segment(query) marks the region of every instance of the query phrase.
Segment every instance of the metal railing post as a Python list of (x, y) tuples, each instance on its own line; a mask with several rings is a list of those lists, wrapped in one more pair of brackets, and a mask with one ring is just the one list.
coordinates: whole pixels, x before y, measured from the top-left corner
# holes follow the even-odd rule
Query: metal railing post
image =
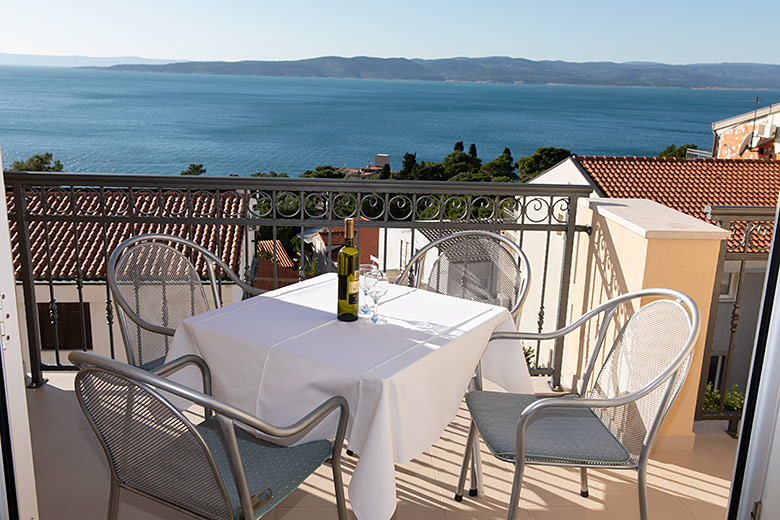
[(26, 216), (26, 204), (23, 185), (19, 183), (13, 183), (13, 191), (20, 259), (21, 278), (23, 289), (27, 333), (30, 361), (31, 381), (28, 387), (37, 388), (43, 385), (46, 381), (42, 374), (41, 353), (41, 338), (37, 305), (35, 294), (33, 266), (29, 235), (29, 228)]
[[(566, 227), (563, 262), (561, 273), (560, 290), (558, 312), (556, 323), (556, 328), (560, 329), (566, 326), (567, 322), (567, 311), (573, 259), (574, 236), (576, 229), (576, 219), (577, 213), (578, 197), (574, 195), (570, 195), (569, 200), (568, 215)], [(562, 391), (561, 374), (563, 359), (564, 338), (560, 337), (555, 340), (552, 380), (551, 378), (550, 385), (554, 391)]]

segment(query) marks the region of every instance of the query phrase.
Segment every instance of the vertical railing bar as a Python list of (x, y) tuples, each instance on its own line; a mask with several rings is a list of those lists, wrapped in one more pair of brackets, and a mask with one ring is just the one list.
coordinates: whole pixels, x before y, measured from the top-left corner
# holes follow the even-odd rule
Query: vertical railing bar
[[(551, 238), (551, 233), (548, 229), (546, 232), (546, 240), (543, 271), (541, 279), (542, 285), (540, 295), (540, 308), (538, 314), (537, 324), (538, 332), (541, 333), (544, 326), (546, 309), (545, 302), (548, 279), (549, 258)], [(548, 207), (547, 223), (552, 224), (553, 204), (553, 197), (550, 197), (550, 203)], [(540, 363), (541, 341), (537, 341), (537, 350), (536, 354), (537, 360), (537, 368)], [(551, 386), (556, 389), (555, 385), (551, 383)], [(553, 365), (553, 373), (556, 368)]]
[(49, 314), (54, 334), (55, 356), (55, 362), (59, 367), (61, 363), (60, 343), (59, 332), (58, 328), (59, 324), (58, 310), (54, 291), (51, 259), (50, 236), (49, 221), (44, 221), (44, 233), (47, 264), (47, 274), (50, 300), (49, 305)]
[[(523, 195), (520, 210), (521, 224), (525, 224), (526, 214), (525, 210), (526, 206), (527, 197)], [(520, 233), (519, 246), (522, 250), (524, 238), (524, 232), (525, 232), (522, 228), (519, 233)]]
[[(569, 199), (567, 221), (567, 227), (564, 245), (564, 249), (563, 266), (561, 276), (557, 322), (556, 326), (558, 329), (563, 328), (566, 324), (567, 319), (566, 310), (568, 305), (569, 295), (569, 287), (571, 280), (571, 272), (573, 259), (574, 236), (576, 224), (578, 197), (570, 194)], [(563, 359), (563, 338), (556, 339), (555, 353), (555, 357), (553, 369), (553, 388), (560, 389), (561, 374)]]
[[(305, 228), (303, 224), (300, 225), (300, 237), (299, 244), (300, 254), (299, 277), (299, 281), (305, 280), (306, 266), (305, 248), (303, 243)], [(302, 222), (305, 216), (304, 207), (305, 194), (303, 190), (298, 193), (299, 196), (298, 211), (297, 213)]]
[[(76, 264), (76, 280), (80, 315), (82, 342), (82, 350), (87, 352), (86, 327), (86, 322), (84, 309), (83, 288), (83, 274), (80, 257), (79, 236), (78, 225), (75, 219), (72, 225), (74, 240), (74, 249)], [(73, 218), (77, 217), (76, 207), (77, 205), (75, 187), (71, 185), (70, 189), (71, 195), (71, 208)]]
[[(34, 288), (34, 277), (29, 230), (26, 218), (27, 209), (24, 194), (24, 186), (20, 183), (12, 183), (20, 258), (21, 277), (23, 288), (23, 293), (26, 309), (25, 313), (30, 357), (31, 381), (28, 387), (37, 388), (43, 385), (46, 381), (42, 374), (41, 351), (41, 336), (39, 326), (39, 319)], [(42, 187), (39, 195), (42, 206), (47, 207), (42, 197), (45, 197), (45, 191)]]
[[(733, 352), (735, 344), (736, 335), (740, 320), (741, 295), (745, 273), (745, 269), (746, 259), (741, 259), (735, 294), (735, 300), (733, 305), (730, 326), (730, 335), (723, 377), (721, 382), (719, 410), (721, 414), (724, 412), (726, 394), (728, 390), (728, 383)], [(746, 238), (745, 250), (747, 248), (747, 236)]]
[(301, 239), (299, 241), (299, 251), (300, 255), (299, 268), (299, 281), (305, 280), (305, 250), (303, 240), (304, 234), (305, 232), (303, 224), (300, 228), (300, 235)]
[[(245, 224), (242, 229), (244, 237), (243, 255), (244, 269), (244, 280), (248, 285), (253, 286), (254, 284), (254, 273), (251, 273), (251, 260), (250, 240), (249, 236), (251, 231), (252, 225), (250, 224)], [(242, 216), (249, 216), (247, 209), (249, 206), (249, 190), (244, 190), (239, 193), (241, 193), (240, 205), (239, 209)], [(244, 293), (243, 297), (250, 298), (249, 294)], [(257, 254), (256, 247), (253, 255)]]
[[(110, 358), (115, 359), (115, 348), (113, 330), (113, 303), (110, 289), (108, 283), (106, 283), (106, 320), (108, 328)], [(108, 275), (108, 262), (109, 258), (108, 245), (108, 225), (104, 220), (101, 224), (103, 239), (103, 252), (106, 280)], [(105, 186), (99, 186), (99, 199), (101, 216), (106, 216), (108, 212), (106, 208), (105, 190)]]
[(272, 227), (272, 235), (274, 255), (273, 264), (273, 285), (274, 289), (279, 288), (278, 281), (278, 264), (277, 241), (277, 225), (274, 224)]
[[(382, 270), (386, 272), (387, 270), (388, 248), (387, 250), (388, 240), (388, 228), (385, 226), (383, 235), (384, 237), (383, 243), (384, 251), (382, 258), (383, 258), (383, 266)], [(390, 216), (390, 196), (387, 192), (384, 196), (384, 204), (383, 208), (384, 212), (383, 221), (388, 223)], [(399, 267), (403, 270), (403, 264)]]
[[(224, 194), (221, 190), (217, 189), (215, 192), (215, 203), (214, 210), (216, 218), (215, 226), (216, 246), (216, 256), (224, 260), (222, 248), (222, 239), (221, 235), (222, 229), (221, 224), (221, 220), (224, 215), (224, 211), (222, 198)], [(218, 292), (221, 302), (224, 302), (223, 283), (224, 274), (219, 270), (215, 270), (218, 274), (217, 278)]]

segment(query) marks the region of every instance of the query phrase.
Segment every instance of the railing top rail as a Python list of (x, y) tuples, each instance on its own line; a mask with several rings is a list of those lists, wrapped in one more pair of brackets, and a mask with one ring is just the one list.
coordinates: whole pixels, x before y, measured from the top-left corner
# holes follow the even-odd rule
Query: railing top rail
[[(75, 186), (132, 187), (147, 188), (151, 187), (170, 188), (222, 189), (231, 190), (235, 189), (301, 191), (336, 191), (343, 190), (357, 192), (388, 193), (420, 193), (461, 194), (466, 195), (475, 193), (475, 182), (374, 180), (370, 179), (344, 179), (280, 177), (234, 177), (120, 174), (17, 172), (5, 172), (5, 182), (10, 185), (19, 184), (47, 186)], [(577, 197), (587, 197), (592, 191), (591, 186), (508, 183), (478, 183), (480, 195), (572, 196)]]
[(725, 206), (707, 205), (704, 209), (707, 218), (711, 220), (753, 220), (759, 218), (763, 220), (773, 220), (777, 209), (776, 207), (764, 206)]

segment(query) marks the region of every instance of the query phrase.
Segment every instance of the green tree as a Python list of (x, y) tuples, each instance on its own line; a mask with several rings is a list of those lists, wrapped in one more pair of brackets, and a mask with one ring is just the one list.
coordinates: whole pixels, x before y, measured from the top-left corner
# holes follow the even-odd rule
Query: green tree
[(475, 158), (478, 156), (477, 153), (476, 145), (473, 143), (472, 143), (469, 148), (468, 155)]
[(464, 145), (463, 141), (459, 141), (455, 143), (454, 147), (454, 151), (459, 152), (463, 152), (464, 150)]
[(416, 153), (405, 153), (403, 159), (402, 166), (401, 170), (392, 174), (390, 178), (401, 180), (409, 180), (413, 178), (415, 169), (417, 168)]
[(283, 172), (284, 173), (278, 173), (274, 171), (271, 171), (267, 173), (263, 172), (256, 172), (251, 174), (250, 177), (288, 177), (288, 174)]
[(194, 176), (198, 176), (206, 173), (206, 168), (204, 168), (202, 163), (200, 164), (191, 163), (186, 170), (181, 171), (180, 175)]
[(63, 172), (63, 165), (59, 160), (55, 160), (52, 164), (53, 155), (49, 153), (42, 154), (34, 155), (26, 160), (24, 161), (15, 161), (11, 164), (10, 171), (21, 171), (44, 172)]
[(673, 144), (671, 144), (664, 149), (657, 157), (681, 158), (685, 158), (688, 149), (697, 149), (697, 146), (693, 144), (688, 144), (677, 147)]
[(516, 176), (514, 172), (515, 167), (513, 158), (508, 148), (505, 148), (503, 153), (495, 159), (483, 165), (480, 169), (480, 173), (484, 173), (488, 175), (491, 180), (495, 181), (495, 179), (501, 178), (509, 180), (516, 179)]
[(413, 173), (413, 179), (416, 180), (437, 181), (446, 180), (445, 174), (445, 170), (442, 164), (443, 163), (424, 161), (416, 166)]
[(474, 156), (467, 154), (462, 151), (454, 151), (443, 159), (442, 164), (444, 168), (446, 179), (450, 179), (455, 176), (464, 173), (472, 173), (478, 171), (481, 165), (481, 160)]
[(381, 179), (388, 179), (390, 178), (392, 173), (389, 164), (384, 164), (382, 168), (379, 173), (378, 178)]
[(331, 165), (324, 165), (322, 166), (318, 166), (313, 170), (307, 170), (299, 177), (306, 178), (345, 178), (345, 173), (339, 169), (335, 168)]
[(488, 174), (482, 171), (469, 171), (467, 172), (462, 172), (448, 179), (449, 181), (458, 182), (490, 182), (491, 178)]
[(543, 147), (537, 149), (533, 155), (522, 157), (518, 160), (516, 164), (519, 180), (522, 182), (528, 182), (538, 175), (572, 155), (570, 151), (566, 149), (551, 147)]

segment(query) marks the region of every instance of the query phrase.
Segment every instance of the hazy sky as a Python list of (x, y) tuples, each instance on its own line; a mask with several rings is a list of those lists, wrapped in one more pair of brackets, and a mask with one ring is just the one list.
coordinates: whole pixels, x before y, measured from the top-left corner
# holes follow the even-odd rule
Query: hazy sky
[(653, 61), (677, 64), (732, 61), (780, 64), (776, 31), (767, 30), (760, 7), (724, 0), (670, 1), (602, 0), (554, 1), (494, 0), (393, 0), (384, 2), (347, 0), (136, 0), (119, 2), (110, 0), (4, 0), (0, 6), (0, 52), (55, 55), (120, 56), (191, 60), (296, 59), (326, 55), (431, 58), (461, 56), (503, 56), (574, 61)]

